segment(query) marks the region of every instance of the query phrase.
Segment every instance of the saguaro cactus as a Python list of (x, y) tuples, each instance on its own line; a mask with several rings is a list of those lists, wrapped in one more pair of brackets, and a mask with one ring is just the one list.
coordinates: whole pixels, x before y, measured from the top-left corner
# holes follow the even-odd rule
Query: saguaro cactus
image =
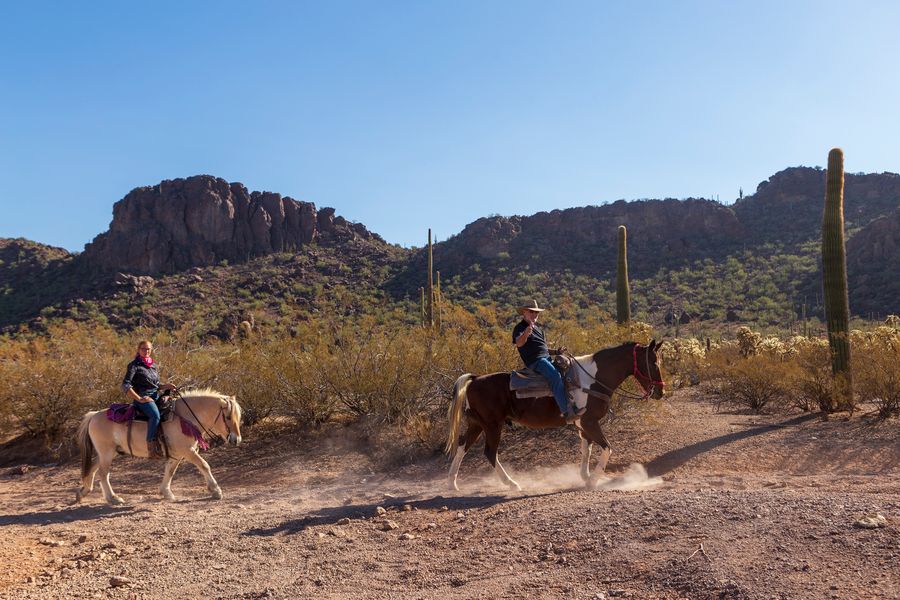
[(616, 295), (617, 305), (616, 315), (618, 324), (624, 324), (630, 322), (630, 293), (628, 277), (627, 258), (626, 227), (623, 225), (618, 227), (618, 250), (617, 273), (617, 287)]
[(424, 328), (426, 325), (426, 313), (425, 290), (424, 286), (419, 288), (420, 296), (420, 316), (421, 324)]
[(435, 294), (436, 316), (436, 328), (440, 331), (442, 327), (442, 299), (440, 277), (440, 271), (436, 272)]
[(427, 264), (428, 274), (426, 298), (427, 303), (426, 314), (426, 326), (433, 327), (434, 321), (434, 294), (432, 240), (432, 233), (430, 227), (428, 230), (428, 241)]
[(849, 308), (844, 232), (843, 199), (844, 175), (842, 149), (835, 148), (830, 151), (828, 159), (827, 180), (822, 230), (822, 250), (824, 305), (836, 392), (829, 407), (823, 407), (829, 411), (853, 408), (852, 379), (850, 365)]

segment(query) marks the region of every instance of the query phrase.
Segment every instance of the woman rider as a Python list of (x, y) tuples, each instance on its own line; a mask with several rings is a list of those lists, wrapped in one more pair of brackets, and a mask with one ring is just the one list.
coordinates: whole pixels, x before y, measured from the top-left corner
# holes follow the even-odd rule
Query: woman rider
[(148, 458), (165, 458), (160, 442), (157, 438), (157, 433), (160, 423), (160, 414), (156, 402), (162, 393), (175, 388), (170, 384), (160, 385), (160, 379), (157, 365), (151, 356), (153, 345), (149, 340), (141, 340), (138, 345), (137, 355), (128, 365), (122, 385), (123, 392), (133, 401), (133, 406), (148, 418), (147, 436), (148, 452)]

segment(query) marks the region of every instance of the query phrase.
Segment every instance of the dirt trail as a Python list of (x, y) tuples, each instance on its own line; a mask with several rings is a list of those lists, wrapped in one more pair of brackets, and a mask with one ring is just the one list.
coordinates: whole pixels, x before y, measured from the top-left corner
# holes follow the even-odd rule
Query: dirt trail
[[(506, 431), (500, 457), (524, 491), (513, 493), (500, 486), (477, 447), (462, 464), (459, 493), (446, 491), (446, 458), (432, 455), (399, 469), (381, 470), (339, 427), (326, 434), (292, 436), (289, 442), (247, 436), (245, 448), (218, 448), (206, 455), (226, 497), (212, 502), (194, 467), (181, 468), (172, 485), (179, 502), (165, 503), (156, 498), (162, 464), (130, 459), (116, 460), (111, 479), (127, 507), (108, 508), (97, 491), (80, 506), (70, 505), (78, 480), (78, 464), (0, 470), (0, 565), (0, 598), (298, 598), (795, 598), (900, 598), (900, 426), (895, 422), (876, 424), (864, 416), (826, 421), (817, 416), (755, 416), (721, 412), (694, 392), (680, 392), (653, 412), (650, 419), (618, 418), (606, 430), (614, 451), (608, 470), (625, 489), (584, 491), (577, 471), (578, 441), (572, 429), (543, 432)], [(872, 512), (885, 516), (886, 526), (868, 530), (854, 524)]]

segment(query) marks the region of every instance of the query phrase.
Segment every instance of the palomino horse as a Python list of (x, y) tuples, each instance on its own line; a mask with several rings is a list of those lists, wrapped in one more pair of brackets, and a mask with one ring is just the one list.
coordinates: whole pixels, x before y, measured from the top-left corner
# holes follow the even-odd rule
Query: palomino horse
[[(222, 491), (212, 474), (208, 463), (199, 455), (198, 448), (199, 442), (194, 436), (183, 433), (181, 420), (188, 421), (197, 431), (201, 431), (208, 436), (227, 438), (228, 442), (236, 445), (241, 442), (240, 424), (241, 420), (241, 408), (235, 398), (209, 389), (184, 391), (174, 404), (173, 411), (178, 418), (173, 418), (161, 424), (168, 447), (169, 457), (166, 462), (164, 475), (159, 491), (163, 498), (172, 501), (176, 499), (169, 487), (176, 470), (183, 460), (193, 463), (206, 479), (207, 487), (215, 499), (222, 499)], [(134, 456), (147, 458), (149, 454), (146, 441), (146, 422), (134, 421), (132, 425), (131, 440), (129, 444), (127, 423), (117, 423), (108, 419), (105, 411), (90, 411), (83, 416), (77, 435), (82, 461), (82, 487), (76, 492), (76, 503), (93, 491), (95, 475), (99, 475), (100, 485), (107, 503), (115, 505), (123, 504), (123, 499), (114, 493), (109, 482), (109, 474), (112, 461), (117, 454), (127, 454), (129, 448)], [(93, 453), (96, 448), (98, 461), (93, 463)]]
[[(501, 372), (480, 376), (465, 374), (457, 379), (449, 412), (449, 432), (446, 452), (455, 451), (449, 473), (449, 486), (458, 491), (457, 478), (459, 468), (465, 454), (484, 432), (485, 454), (501, 481), (509, 487), (520, 490), (520, 486), (507, 474), (497, 457), (502, 428), (507, 419), (534, 429), (564, 426), (566, 422), (552, 396), (536, 398), (518, 398), (510, 388), (510, 372)], [(634, 376), (645, 392), (643, 397), (662, 398), (664, 385), (657, 351), (661, 345), (653, 340), (646, 346), (631, 341), (613, 348), (603, 349), (591, 355), (575, 357), (570, 369), (575, 369), (580, 381), (573, 398), (578, 406), (586, 406), (586, 411), (575, 423), (580, 435), (582, 452), (581, 475), (590, 489), (595, 487), (609, 460), (611, 449), (602, 431), (600, 422), (609, 410), (611, 395), (627, 377)], [(589, 467), (592, 443), (598, 443), (602, 449), (593, 478)], [(461, 422), (465, 414), (467, 426), (466, 431), (460, 435)]]

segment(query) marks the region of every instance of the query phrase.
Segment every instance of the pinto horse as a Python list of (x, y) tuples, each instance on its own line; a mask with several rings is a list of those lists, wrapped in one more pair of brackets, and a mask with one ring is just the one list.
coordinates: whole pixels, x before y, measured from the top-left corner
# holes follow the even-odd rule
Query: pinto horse
[[(159, 491), (163, 498), (170, 501), (176, 500), (169, 486), (178, 466), (185, 460), (195, 465), (204, 477), (213, 498), (222, 499), (222, 491), (212, 474), (208, 463), (200, 456), (198, 448), (202, 435), (226, 438), (230, 444), (238, 445), (241, 441), (240, 427), (242, 410), (235, 398), (209, 389), (184, 391), (174, 403), (173, 412), (176, 417), (161, 424), (167, 441), (168, 453), (164, 475)], [(91, 411), (85, 414), (78, 429), (77, 436), (82, 462), (82, 486), (76, 493), (76, 503), (93, 491), (95, 475), (99, 475), (100, 485), (107, 503), (114, 505), (123, 504), (124, 500), (113, 492), (109, 480), (110, 465), (118, 453), (147, 458), (149, 454), (146, 441), (146, 422), (134, 421), (129, 442), (128, 424), (115, 422), (107, 418), (106, 411)], [(184, 433), (181, 421), (188, 421), (187, 430), (197, 431), (197, 435)], [(96, 448), (98, 458), (94, 463), (93, 454)]]
[[(446, 453), (455, 451), (449, 472), (449, 486), (458, 491), (457, 478), (460, 465), (466, 453), (483, 433), (485, 437), (485, 454), (501, 481), (512, 489), (522, 489), (507, 473), (497, 457), (503, 424), (509, 420), (531, 428), (553, 428), (566, 424), (553, 397), (519, 398), (510, 389), (510, 372), (499, 372), (480, 376), (467, 373), (457, 379), (448, 413), (449, 429)], [(581, 476), (588, 488), (595, 488), (609, 460), (611, 449), (601, 429), (601, 421), (609, 411), (611, 395), (629, 376), (634, 376), (644, 391), (643, 398), (661, 398), (665, 392), (658, 350), (662, 343), (654, 340), (647, 346), (628, 341), (616, 347), (599, 350), (593, 354), (576, 357), (569, 368), (576, 370), (579, 385), (574, 393), (576, 406), (586, 407), (586, 412), (575, 421), (581, 440)], [(595, 473), (591, 476), (589, 462), (593, 443), (599, 444), (601, 451)], [(464, 433), (460, 433), (463, 415), (467, 426)]]

